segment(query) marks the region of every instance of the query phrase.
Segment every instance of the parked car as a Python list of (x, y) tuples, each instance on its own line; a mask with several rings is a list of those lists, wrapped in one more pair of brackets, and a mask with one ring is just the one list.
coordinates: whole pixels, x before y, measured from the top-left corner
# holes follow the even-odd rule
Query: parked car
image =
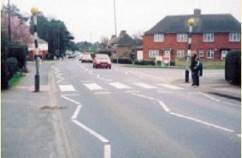
[(71, 54), (67, 57), (70, 58), (75, 58), (77, 56), (75, 54)]
[(94, 59), (93, 62), (93, 68), (106, 68), (111, 69), (111, 61), (108, 55), (104, 54), (96, 54)]
[(90, 54), (83, 54), (81, 60), (82, 63), (92, 63), (93, 60)]

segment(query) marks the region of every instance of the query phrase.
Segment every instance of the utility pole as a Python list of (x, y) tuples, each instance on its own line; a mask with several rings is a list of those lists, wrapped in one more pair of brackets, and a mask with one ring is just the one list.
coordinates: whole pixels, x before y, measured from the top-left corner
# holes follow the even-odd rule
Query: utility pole
[(37, 8), (32, 8), (31, 10), (34, 26), (34, 40), (35, 48), (35, 52), (34, 57), (35, 55), (36, 70), (35, 79), (34, 77), (35, 83), (35, 87), (34, 91), (37, 92), (39, 92), (40, 88), (40, 82), (39, 67), (39, 59), (40, 61), (39, 53), (38, 42), (37, 27), (37, 16), (39, 12)]
[(114, 27), (116, 38), (117, 36), (117, 22), (116, 9), (116, 0), (114, 0)]
[(11, 42), (11, 14), (10, 16), (11, 12), (10, 0), (8, 0), (8, 44), (12, 43)]

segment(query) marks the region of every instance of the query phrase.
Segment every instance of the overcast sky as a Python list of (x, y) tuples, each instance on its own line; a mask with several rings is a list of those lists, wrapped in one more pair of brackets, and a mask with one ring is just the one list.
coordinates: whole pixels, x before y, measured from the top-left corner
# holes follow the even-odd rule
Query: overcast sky
[[(29, 13), (32, 6), (36, 6), (47, 16), (63, 20), (65, 23), (68, 29), (74, 36), (76, 41), (100, 41), (101, 37), (110, 37), (114, 32), (113, 0), (11, 0), (22, 12)], [(126, 30), (131, 35), (138, 32), (142, 32), (146, 31), (167, 15), (193, 14), (193, 8), (200, 8), (204, 14), (223, 13), (229, 13), (236, 17), (241, 22), (241, 0), (116, 0), (118, 33), (122, 30)], [(3, 0), (3, 4), (7, 2), (7, 0)]]

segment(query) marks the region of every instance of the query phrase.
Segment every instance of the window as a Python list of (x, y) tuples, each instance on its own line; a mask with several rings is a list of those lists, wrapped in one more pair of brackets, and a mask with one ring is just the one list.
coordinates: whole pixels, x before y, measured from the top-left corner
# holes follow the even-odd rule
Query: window
[(229, 33), (229, 41), (232, 42), (240, 42), (240, 37), (241, 37), (240, 33)]
[(203, 50), (199, 50), (199, 57), (204, 57), (204, 51)]
[(207, 58), (210, 59), (214, 59), (214, 51), (210, 49), (211, 50), (208, 50)]
[(186, 34), (177, 34), (176, 39), (177, 37), (177, 42), (187, 42), (188, 38), (188, 35)]
[(221, 58), (222, 60), (225, 59), (226, 56), (228, 52), (228, 50), (222, 50), (221, 53)]
[(203, 42), (214, 42), (214, 33), (204, 33), (203, 36)]
[(185, 50), (180, 50), (182, 49), (178, 50), (177, 51), (176, 56), (179, 58), (181, 58), (185, 56)]
[(149, 50), (149, 58), (156, 58), (154, 57), (159, 56), (159, 50)]
[(164, 34), (154, 34), (154, 42), (163, 42), (164, 40)]

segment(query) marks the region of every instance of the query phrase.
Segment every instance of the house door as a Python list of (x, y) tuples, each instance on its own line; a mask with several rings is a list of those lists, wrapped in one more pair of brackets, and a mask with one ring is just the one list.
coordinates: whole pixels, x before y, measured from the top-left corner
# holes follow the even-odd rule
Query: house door
[(171, 56), (171, 51), (172, 50), (168, 49), (164, 51), (164, 55), (163, 59), (165, 64), (169, 64), (170, 66)]

